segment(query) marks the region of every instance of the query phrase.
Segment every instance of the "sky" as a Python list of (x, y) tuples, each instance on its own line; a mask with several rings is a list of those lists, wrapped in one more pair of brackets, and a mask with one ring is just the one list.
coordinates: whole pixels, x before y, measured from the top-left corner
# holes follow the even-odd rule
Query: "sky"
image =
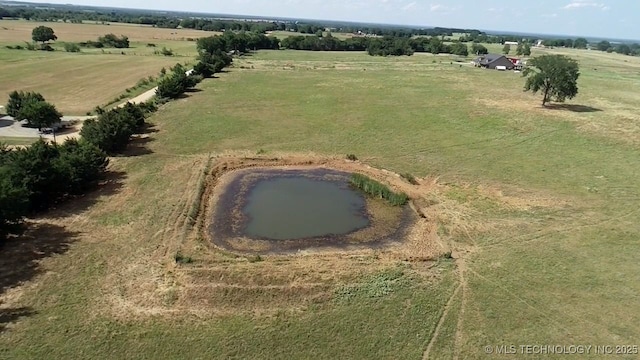
[(346, 21), (407, 25), (452, 27), (502, 31), (625, 39), (640, 39), (640, 22), (632, 20), (640, 13), (640, 1), (636, 0), (435, 0), (246, 0), (216, 0), (212, 1), (196, 0), (156, 0), (152, 2), (144, 0), (30, 0), (30, 2), (55, 3), (71, 3), (80, 5), (111, 6), (116, 7), (213, 13)]

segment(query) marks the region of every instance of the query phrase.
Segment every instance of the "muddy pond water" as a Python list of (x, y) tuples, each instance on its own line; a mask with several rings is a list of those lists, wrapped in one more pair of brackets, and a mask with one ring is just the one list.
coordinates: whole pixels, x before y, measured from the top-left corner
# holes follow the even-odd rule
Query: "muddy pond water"
[(349, 183), (351, 173), (322, 168), (302, 169), (282, 169), (252, 168), (235, 171), (226, 175), (222, 183), (212, 195), (213, 211), (209, 228), (209, 233), (214, 244), (229, 250), (244, 253), (266, 253), (295, 251), (317, 247), (374, 246), (401, 239), (404, 227), (411, 221), (407, 208), (392, 207), (382, 201), (368, 198), (360, 191), (351, 187)]
[(244, 233), (252, 237), (281, 240), (305, 238), (328, 235), (342, 235), (369, 226), (369, 220), (366, 214), (366, 202), (362, 194), (350, 188), (345, 179), (336, 179), (332, 181), (316, 179), (301, 175), (286, 177), (277, 177), (260, 181), (250, 190), (243, 211), (248, 219)]

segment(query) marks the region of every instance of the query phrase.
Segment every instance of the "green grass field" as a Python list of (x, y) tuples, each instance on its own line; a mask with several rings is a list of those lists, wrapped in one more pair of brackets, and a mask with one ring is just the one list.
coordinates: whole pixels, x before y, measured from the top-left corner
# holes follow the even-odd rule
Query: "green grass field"
[[(383, 58), (351, 53), (264, 51), (237, 60), (229, 71), (199, 85), (200, 91), (168, 104), (150, 118), (156, 130), (142, 155), (112, 159), (112, 180), (100, 190), (32, 221), (23, 241), (6, 244), (1, 266), (2, 287), (0, 353), (5, 358), (306, 358), (403, 359), (490, 358), (484, 347), (504, 345), (640, 345), (640, 265), (635, 257), (640, 248), (639, 186), (638, 182), (640, 131), (635, 122), (640, 91), (640, 59), (589, 51), (549, 50), (575, 57), (581, 65), (580, 95), (563, 107), (542, 109), (540, 96), (522, 92), (524, 81), (517, 73), (476, 69), (451, 57), (420, 54), (411, 57)], [(233, 151), (254, 154), (262, 148), (268, 156), (280, 152), (338, 155), (353, 154), (369, 165), (435, 180), (444, 187), (443, 201), (464, 214), (439, 225), (441, 237), (450, 244), (455, 260), (443, 259), (425, 263), (341, 255), (337, 261), (329, 256), (266, 257), (258, 263), (211, 250), (203, 239), (187, 239), (180, 214), (188, 211), (208, 156)], [(177, 249), (195, 258), (194, 265), (177, 266), (172, 258)], [(327, 290), (316, 293), (311, 284)]]

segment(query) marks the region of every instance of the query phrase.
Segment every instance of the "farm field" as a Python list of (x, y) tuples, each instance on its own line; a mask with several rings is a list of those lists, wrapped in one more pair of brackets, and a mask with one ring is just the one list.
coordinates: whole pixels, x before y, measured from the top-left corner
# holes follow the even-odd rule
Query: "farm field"
[[(6, 244), (0, 263), (0, 355), (9, 358), (292, 358), (416, 359), (491, 358), (486, 346), (515, 345), (640, 345), (640, 266), (635, 255), (640, 249), (640, 215), (637, 208), (640, 131), (636, 124), (636, 105), (640, 100), (639, 58), (596, 52), (534, 49), (534, 55), (548, 52), (569, 54), (581, 63), (580, 95), (565, 105), (543, 110), (540, 96), (522, 92), (524, 81), (518, 73), (481, 70), (447, 56), (371, 57), (363, 53), (263, 51), (237, 59), (228, 71), (198, 85), (199, 91), (165, 105), (148, 120), (154, 125), (149, 140), (134, 143), (127, 155), (112, 159), (110, 181), (98, 190), (30, 221), (30, 229), (23, 240)], [(272, 157), (292, 155), (310, 158), (354, 154), (365, 164), (419, 177), (423, 198), (429, 201), (438, 237), (451, 253), (429, 260), (394, 257), (384, 250), (284, 256), (238, 256), (214, 249), (188, 222), (203, 171), (222, 156), (257, 156)], [(176, 254), (192, 257), (192, 264), (176, 264)]]
[[(115, 24), (109, 25), (95, 24), (44, 23), (10, 20), (0, 20), (0, 60), (3, 64), (0, 74), (0, 98), (6, 99), (13, 90), (39, 91), (62, 112), (67, 115), (82, 115), (98, 106), (110, 104), (114, 99), (124, 93), (125, 89), (135, 86), (139, 80), (152, 76), (157, 77), (163, 67), (168, 68), (179, 62), (183, 63), (192, 61), (196, 54), (196, 42), (186, 40), (216, 34), (211, 32), (188, 30), (161, 29), (144, 26)], [(79, 53), (68, 53), (64, 51), (64, 42), (96, 41), (98, 37), (109, 33), (128, 36), (131, 42), (131, 47), (127, 49), (84, 49)], [(31, 41), (31, 30), (38, 25), (52, 26), (59, 40), (52, 44), (56, 52), (17, 50), (6, 49), (6, 46), (25, 45), (24, 41)], [(174, 56), (169, 57), (154, 53), (165, 47), (174, 51)], [(146, 46), (155, 43), (155, 47)]]

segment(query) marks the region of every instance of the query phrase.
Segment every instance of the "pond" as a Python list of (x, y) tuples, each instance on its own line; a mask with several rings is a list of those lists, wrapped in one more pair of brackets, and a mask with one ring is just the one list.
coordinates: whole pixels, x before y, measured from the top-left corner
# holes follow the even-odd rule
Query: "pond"
[(243, 210), (248, 219), (244, 233), (252, 237), (280, 240), (306, 238), (329, 235), (342, 235), (369, 226), (369, 220), (366, 214), (366, 203), (362, 194), (349, 188), (348, 182), (344, 179), (326, 180), (313, 179), (303, 175), (286, 176), (260, 180), (249, 192), (246, 205)]
[(282, 253), (314, 248), (343, 248), (357, 246), (381, 246), (402, 239), (407, 224), (413, 221), (409, 207), (392, 207), (382, 200), (370, 198), (349, 184), (351, 173), (325, 168), (291, 169), (279, 168), (247, 168), (226, 173), (211, 194), (212, 211), (208, 231), (213, 243), (225, 249), (242, 253)]

